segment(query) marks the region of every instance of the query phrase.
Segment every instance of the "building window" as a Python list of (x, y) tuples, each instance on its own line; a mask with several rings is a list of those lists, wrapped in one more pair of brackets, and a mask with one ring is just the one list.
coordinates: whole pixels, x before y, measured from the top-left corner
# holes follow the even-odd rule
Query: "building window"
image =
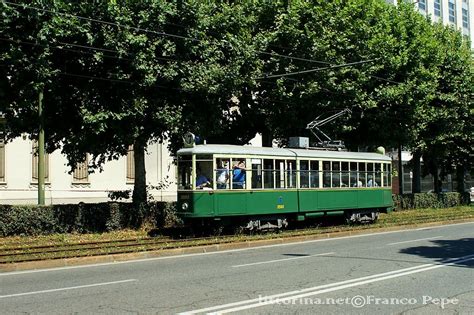
[(126, 161), (126, 168), (127, 166), (126, 173), (126, 179), (127, 183), (133, 183), (135, 179), (135, 173), (134, 154), (133, 145), (130, 145), (128, 149)]
[(418, 5), (419, 10), (424, 11), (426, 11), (426, 0), (419, 0)]
[(450, 0), (448, 4), (449, 14), (449, 22), (454, 23), (455, 25), (456, 21), (456, 8), (455, 4), (453, 0)]
[(434, 0), (434, 15), (438, 17), (441, 17), (442, 15), (442, 11), (441, 0)]
[(467, 9), (463, 8), (462, 11), (462, 19), (463, 27), (467, 29), (469, 28), (469, 13)]
[(88, 167), (88, 156), (86, 153), (85, 159), (81, 162), (77, 163), (76, 167), (73, 173), (73, 183), (88, 183), (89, 181), (88, 174), (89, 176)]
[(5, 176), (5, 164), (6, 166), (5, 157), (5, 144), (3, 140), (0, 140), (0, 182), (4, 183), (6, 179)]
[[(32, 182), (37, 184), (38, 180), (38, 165), (39, 161), (38, 150), (38, 142), (33, 140), (32, 145)], [(45, 182), (49, 182), (49, 154), (45, 154), (45, 161), (44, 170)]]

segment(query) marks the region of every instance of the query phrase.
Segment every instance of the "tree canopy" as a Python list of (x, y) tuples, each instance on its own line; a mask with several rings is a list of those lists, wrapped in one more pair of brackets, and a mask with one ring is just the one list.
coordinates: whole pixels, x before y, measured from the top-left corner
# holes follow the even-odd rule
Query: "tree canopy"
[(25, 132), (33, 138), (37, 137), (37, 100), (39, 91), (44, 91), (46, 136), (49, 152), (59, 149), (67, 156), (72, 169), (89, 154), (91, 171), (102, 166), (104, 162), (125, 155), (130, 145), (134, 145), (136, 174), (134, 201), (138, 204), (146, 199), (146, 181), (144, 151), (149, 143), (169, 139), (173, 151), (180, 147), (182, 133), (191, 131), (215, 143), (246, 143), (258, 132), (268, 139), (308, 134), (305, 125), (319, 114), (347, 108), (352, 109), (352, 115), (339, 120), (328, 132), (345, 140), (351, 147), (383, 145), (387, 147), (402, 146), (421, 153), (433, 174), (439, 167), (449, 171), (455, 166), (467, 168), (472, 157), (473, 67), (471, 51), (462, 35), (453, 28), (434, 23), (416, 12), (411, 4), (388, 5), (383, 0), (317, 1), (215, 1), (181, 0), (174, 2), (156, 0), (132, 2), (106, 1), (85, 3), (60, 1), (35, 1), (25, 2), (1, 1), (0, 34), (0, 93), (2, 110), (7, 116), (7, 137), (11, 139)]

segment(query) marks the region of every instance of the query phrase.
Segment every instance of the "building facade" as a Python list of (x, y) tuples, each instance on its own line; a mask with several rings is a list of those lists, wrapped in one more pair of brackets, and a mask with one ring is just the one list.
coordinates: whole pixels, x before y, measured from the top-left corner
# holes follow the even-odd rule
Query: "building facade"
[[(84, 157), (84, 162), (79, 164), (74, 172), (70, 173), (67, 164), (67, 158), (58, 151), (46, 155), (45, 162), (45, 194), (46, 204), (53, 204), (87, 202), (103, 202), (110, 201), (110, 193), (120, 191), (132, 191), (134, 180), (133, 148), (129, 148), (128, 154), (119, 159), (105, 163), (102, 173), (97, 170), (93, 173), (89, 173), (87, 165), (88, 156)], [(36, 153), (36, 142), (28, 139), (16, 138), (12, 142), (0, 144), (0, 204), (33, 204), (37, 203), (38, 159)], [(176, 168), (172, 157), (165, 144), (156, 143), (148, 146), (145, 159), (147, 184), (152, 188), (148, 191), (154, 200), (161, 201), (171, 201), (176, 199)]]
[[(103, 167), (103, 171), (90, 173), (87, 164), (89, 157), (84, 156), (84, 162), (77, 165), (76, 170), (71, 173), (67, 163), (67, 158), (58, 151), (46, 155), (45, 162), (45, 196), (46, 204), (88, 203), (105, 202), (113, 200), (109, 197), (115, 192), (130, 191), (130, 198), (121, 201), (130, 201), (135, 177), (134, 170), (133, 148), (130, 147), (127, 155), (117, 160), (106, 162)], [(37, 144), (32, 140), (19, 137), (8, 143), (0, 143), (0, 204), (37, 204), (38, 158), (35, 153)], [(148, 193), (154, 201), (175, 201), (177, 195), (176, 172), (177, 168), (173, 157), (167, 147), (167, 143), (155, 143), (148, 146), (145, 157), (146, 173), (146, 181), (149, 188)], [(261, 136), (257, 135), (248, 145), (262, 146)]]

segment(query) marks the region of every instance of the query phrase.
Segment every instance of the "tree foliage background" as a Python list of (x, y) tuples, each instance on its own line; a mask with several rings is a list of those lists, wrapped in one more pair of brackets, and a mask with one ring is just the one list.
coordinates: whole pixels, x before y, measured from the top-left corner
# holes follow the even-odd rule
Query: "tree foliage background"
[(189, 130), (214, 143), (246, 144), (259, 131), (267, 144), (274, 138), (284, 141), (288, 136), (309, 135), (305, 125), (319, 114), (350, 108), (353, 114), (339, 120), (326, 131), (343, 140), (352, 148), (383, 145), (390, 148), (402, 146), (424, 157), (426, 172), (442, 176), (456, 168), (461, 175), (471, 168), (473, 153), (473, 61), (469, 45), (459, 32), (450, 27), (434, 23), (418, 13), (411, 4), (387, 5), (384, 0), (314, 1), (214, 1), (180, 0), (174, 2), (157, 0), (124, 2), (119, 1), (80, 2), (33, 0), (35, 1), (0, 1), (0, 105), (7, 118), (6, 135), (10, 140), (25, 132), (35, 139), (37, 135), (37, 100), (39, 91), (44, 91), (47, 147), (49, 152), (59, 150), (67, 156), (72, 170), (89, 153), (91, 171), (101, 167), (103, 163), (126, 154), (130, 145), (134, 145), (136, 177), (133, 197), (136, 205), (146, 201), (146, 178), (144, 152), (148, 144), (167, 140), (173, 152), (182, 145), (181, 135)]

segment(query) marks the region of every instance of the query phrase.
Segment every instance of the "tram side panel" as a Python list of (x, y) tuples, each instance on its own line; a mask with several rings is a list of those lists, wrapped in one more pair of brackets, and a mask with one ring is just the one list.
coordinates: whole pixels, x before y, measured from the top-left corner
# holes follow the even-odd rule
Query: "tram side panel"
[(273, 190), (271, 191), (252, 191), (247, 194), (248, 202), (247, 214), (251, 216), (265, 215), (268, 214), (274, 215), (292, 213), (298, 213), (298, 194), (296, 190)]
[(393, 206), (392, 191), (391, 189), (387, 189), (383, 191), (384, 207), (387, 212), (389, 212), (393, 210)]
[(351, 190), (321, 190), (317, 192), (318, 194), (318, 209), (331, 211), (332, 210), (351, 209), (357, 206), (359, 197), (357, 191)]
[(215, 198), (213, 193), (205, 191), (199, 192), (186, 191), (184, 192), (178, 192), (178, 197), (177, 210), (179, 215), (184, 218), (204, 218), (213, 217), (215, 214)]
[(312, 190), (301, 190), (297, 193), (299, 193), (299, 212), (309, 212), (318, 211), (318, 198), (319, 194), (316, 191)]
[(227, 216), (243, 215), (252, 217), (269, 214), (276, 215), (274, 214), (294, 213), (298, 212), (298, 197), (296, 191), (283, 191), (253, 191), (231, 192), (220, 192), (215, 194), (216, 201), (215, 205), (216, 209), (215, 215), (220, 217)]
[(377, 189), (359, 190), (359, 199), (358, 208), (361, 209), (376, 208), (380, 209), (384, 211), (390, 211), (393, 206), (392, 198), (391, 193), (391, 188), (385, 189)]
[(364, 189), (357, 189), (353, 190), (299, 190), (299, 199), (300, 213), (307, 213), (325, 211), (350, 210), (353, 209), (386, 209), (392, 207), (392, 202), (391, 191), (388, 189), (372, 189), (368, 190)]
[(247, 213), (247, 208), (248, 204), (247, 199), (247, 192), (216, 192), (215, 195), (215, 207), (216, 211), (215, 212), (215, 216), (243, 215)]

